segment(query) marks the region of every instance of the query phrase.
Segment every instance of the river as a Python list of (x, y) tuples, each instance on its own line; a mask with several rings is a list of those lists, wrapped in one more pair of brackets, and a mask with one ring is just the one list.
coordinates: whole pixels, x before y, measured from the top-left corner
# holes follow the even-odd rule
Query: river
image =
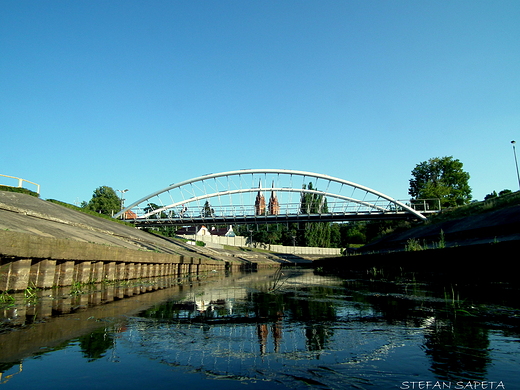
[(184, 389), (452, 389), (520, 389), (520, 306), (518, 302), (518, 285), (496, 282), (485, 285), (464, 281), (421, 280), (417, 275), (403, 275), (390, 280), (377, 273), (339, 277), (296, 268), (264, 269), (248, 273), (218, 273), (199, 279), (141, 281), (139, 285), (96, 285), (73, 289), (37, 291), (34, 297), (26, 295), (1, 305), (0, 350), (0, 389)]

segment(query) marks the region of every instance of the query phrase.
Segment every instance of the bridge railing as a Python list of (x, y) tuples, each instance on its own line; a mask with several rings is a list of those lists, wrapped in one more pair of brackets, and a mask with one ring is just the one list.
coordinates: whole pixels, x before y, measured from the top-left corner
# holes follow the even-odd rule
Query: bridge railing
[(441, 211), (442, 207), (441, 206), (441, 200), (438, 198), (432, 198), (428, 199), (413, 199), (409, 201), (409, 206), (418, 211), (422, 213), (433, 213)]
[(12, 183), (12, 180), (18, 181), (16, 186), (7, 184), (1, 184), (10, 187), (25, 188), (23, 183), (28, 183), (34, 185), (36, 189), (36, 191), (35, 192), (39, 194), (40, 192), (40, 185), (31, 181), (24, 179), (12, 176), (0, 174), (0, 177), (9, 179), (13, 179), (9, 181)]
[[(312, 214), (335, 216), (359, 214), (387, 214), (406, 213), (403, 209), (390, 202), (383, 200), (369, 201), (364, 204), (342, 201), (328, 202), (319, 210), (314, 210), (306, 212), (302, 211), (300, 202), (280, 204), (277, 212), (271, 212), (267, 204), (260, 215), (255, 205), (214, 205), (186, 204), (170, 208), (165, 208), (160, 212), (143, 217), (152, 212), (151, 208), (134, 208), (131, 218), (126, 214), (126, 220), (168, 220), (177, 221), (182, 220), (188, 222), (192, 220), (199, 221), (216, 219), (220, 220), (227, 219), (231, 221), (246, 218), (272, 216), (289, 216), (294, 217)], [(429, 213), (438, 212), (440, 208), (440, 201), (436, 199), (423, 199), (425, 200), (402, 201), (402, 203), (413, 208), (418, 211)]]

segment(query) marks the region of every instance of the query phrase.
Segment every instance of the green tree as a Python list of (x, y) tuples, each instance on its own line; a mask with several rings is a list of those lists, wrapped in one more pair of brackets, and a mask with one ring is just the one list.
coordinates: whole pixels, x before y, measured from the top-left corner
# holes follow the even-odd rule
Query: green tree
[[(328, 213), (328, 207), (326, 198), (322, 195), (311, 193), (302, 193), (301, 197), (300, 206), (300, 213), (304, 214)], [(314, 190), (312, 183), (309, 183), (308, 186), (303, 185), (303, 189)]]
[(106, 186), (101, 186), (94, 191), (91, 199), (86, 206), (87, 209), (106, 215), (111, 216), (121, 210), (121, 201), (114, 190), (110, 187)]
[[(304, 223), (302, 227), (298, 232), (297, 242), (302, 246), (315, 247), (331, 247), (331, 223), (327, 222), (310, 222), (308, 223)], [(303, 214), (317, 214), (328, 213), (328, 207), (326, 198), (324, 195), (312, 193), (302, 193), (300, 203), (300, 212)], [(314, 190), (312, 183), (309, 183), (308, 186), (303, 185), (303, 189)]]
[(484, 197), (484, 201), (485, 200), (496, 198), (498, 197), (498, 193), (497, 195), (496, 191), (491, 192), (493, 193), (488, 194)]
[(440, 199), (442, 207), (450, 207), (469, 203), (472, 197), (469, 182), (470, 175), (462, 169), (464, 165), (457, 159), (455, 159), (451, 156), (432, 158), (417, 165), (412, 171), (413, 178), (410, 181), (409, 194), (416, 199)]

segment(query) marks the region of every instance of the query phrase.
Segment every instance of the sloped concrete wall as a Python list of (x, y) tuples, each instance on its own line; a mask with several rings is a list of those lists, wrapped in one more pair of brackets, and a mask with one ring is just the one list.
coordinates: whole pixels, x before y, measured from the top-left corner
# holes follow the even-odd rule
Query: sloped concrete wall
[(84, 283), (167, 276), (181, 276), (187, 274), (196, 274), (226, 268), (226, 262), (203, 258), (199, 258), (146, 251), (140, 251), (123, 248), (64, 239), (59, 239), (6, 231), (0, 231), (0, 291), (12, 290), (16, 291), (23, 290), (29, 287), (48, 288), (55, 286), (68, 286), (77, 282)]

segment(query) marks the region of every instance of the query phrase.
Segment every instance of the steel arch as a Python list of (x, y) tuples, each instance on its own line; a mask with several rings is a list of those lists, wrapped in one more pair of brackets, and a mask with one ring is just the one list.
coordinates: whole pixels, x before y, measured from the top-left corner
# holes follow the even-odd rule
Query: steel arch
[[(251, 200), (247, 203), (240, 199), (239, 204), (233, 204), (233, 197), (262, 192), (273, 192), (279, 194), (289, 194), (296, 193), (301, 195), (305, 193), (321, 196), (334, 206), (336, 214), (347, 211), (338, 211), (339, 209), (356, 205), (358, 211), (372, 211), (382, 214), (399, 211), (415, 218), (426, 219), (424, 215), (407, 205), (380, 192), (359, 184), (327, 175), (305, 171), (281, 169), (245, 169), (205, 175), (173, 184), (161, 190), (152, 193), (138, 200), (122, 210), (113, 217), (117, 218), (132, 210), (134, 220), (165, 219), (180, 222), (183, 216), (175, 217), (173, 211), (179, 207), (188, 210), (187, 205), (196, 204), (191, 210), (201, 209), (201, 202), (213, 198), (218, 198), (220, 205), (223, 197), (228, 197), (228, 203), (219, 207), (221, 212), (227, 208), (239, 208), (252, 210), (253, 206)], [(287, 214), (298, 213), (299, 200), (289, 206), (287, 202)], [(304, 188), (308, 182), (315, 183), (316, 189)], [(364, 193), (362, 199), (353, 196), (356, 191)], [(292, 181), (299, 181), (301, 188), (296, 188)], [(375, 196), (376, 200), (366, 200), (367, 196)], [(248, 176), (252, 185), (246, 185)], [(287, 186), (280, 185), (283, 181), (288, 182)], [(325, 190), (320, 190), (319, 186), (326, 186)], [(267, 186), (269, 181), (273, 181), (271, 187)], [(352, 193), (346, 195), (347, 190)], [(258, 181), (258, 187), (254, 186)]]

